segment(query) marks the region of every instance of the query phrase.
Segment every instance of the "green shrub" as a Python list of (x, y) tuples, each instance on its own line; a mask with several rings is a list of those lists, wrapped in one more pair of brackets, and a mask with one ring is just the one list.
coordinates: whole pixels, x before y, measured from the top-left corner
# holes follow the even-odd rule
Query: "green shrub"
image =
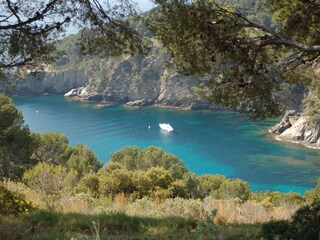
[(0, 215), (17, 215), (21, 213), (26, 213), (34, 210), (35, 209), (32, 205), (31, 203), (26, 201), (24, 195), (14, 193), (9, 190), (1, 183), (0, 184)]
[(83, 178), (81, 178), (76, 187), (75, 190), (76, 193), (84, 193), (89, 194), (94, 197), (98, 197), (99, 195), (99, 180), (100, 182), (98, 175), (96, 174), (88, 173), (90, 174), (86, 174)]
[(311, 203), (315, 202), (320, 201), (320, 189), (310, 189), (312, 190), (308, 190), (304, 193), (304, 197), (306, 201), (306, 202)]
[(102, 175), (100, 178), (99, 185), (99, 191), (102, 196), (107, 196), (110, 194), (114, 196), (115, 194), (120, 193), (131, 193), (136, 189), (133, 183), (132, 178), (132, 172), (125, 169), (115, 169), (110, 173), (106, 175)]
[(65, 164), (69, 158), (71, 153), (71, 149), (68, 145), (69, 142), (67, 137), (61, 133), (55, 132), (46, 132), (41, 134), (39, 133), (33, 133), (32, 135), (36, 145), (35, 149), (32, 156), (36, 161), (54, 164), (58, 165), (59, 164)]
[(114, 163), (118, 163), (128, 170), (132, 171), (133, 170), (146, 170), (150, 168), (159, 166), (164, 168), (170, 171), (173, 177), (177, 179), (181, 179), (184, 174), (188, 172), (187, 168), (183, 166), (183, 162), (173, 155), (169, 153), (164, 152), (161, 148), (150, 146), (142, 150), (135, 146), (131, 147), (127, 146), (121, 150), (111, 155), (110, 162)]
[(268, 240), (279, 239), (305, 240), (318, 239), (320, 231), (320, 202), (317, 202), (310, 205), (305, 206), (299, 209), (294, 215), (291, 221), (271, 221), (262, 225), (262, 237)]
[(306, 240), (313, 239), (317, 239), (319, 238), (320, 230), (320, 202), (315, 202), (315, 203), (303, 207), (298, 210), (293, 217), (292, 225), (296, 232), (295, 233), (295, 238), (297, 239)]
[(320, 202), (320, 178), (319, 176), (315, 189), (312, 189), (305, 192), (304, 197), (305, 198), (307, 202), (311, 203), (316, 202)]
[[(18, 179), (22, 177), (23, 172), (34, 164), (31, 158), (31, 155), (34, 147), (34, 143), (33, 139), (30, 134), (30, 129), (22, 124), (24, 123), (22, 114), (14, 105), (12, 99), (0, 93), (0, 170), (0, 180), (7, 178), (14, 179)], [(0, 80), (0, 85), (3, 81), (1, 75)]]
[(188, 198), (188, 191), (186, 187), (186, 183), (182, 180), (178, 179), (180, 180), (175, 180), (171, 185), (172, 193), (172, 197), (175, 197)]
[(42, 195), (44, 201), (48, 207), (52, 207), (57, 199), (65, 192), (70, 190), (72, 185), (73, 185), (76, 178), (74, 171), (70, 172), (64, 167), (60, 165), (57, 166), (52, 164), (44, 163), (38, 163), (35, 167), (29, 170), (24, 173), (23, 178), (29, 187), (35, 190)]
[(136, 162), (140, 153), (141, 150), (137, 147), (135, 146), (131, 147), (127, 146), (113, 154), (111, 154), (110, 161), (111, 162), (120, 164), (129, 170), (133, 170), (137, 168), (136, 166)]
[(145, 176), (148, 182), (150, 182), (151, 190), (150, 188), (151, 192), (154, 188), (159, 187), (163, 189), (167, 189), (169, 187), (173, 180), (171, 173), (169, 171), (162, 167), (152, 167), (145, 172)]
[(213, 222), (213, 220), (218, 211), (214, 210), (211, 214), (207, 215), (205, 219), (201, 221), (198, 222), (197, 227), (194, 234), (196, 239), (205, 239), (216, 240), (220, 239), (220, 235), (221, 227), (220, 227)]
[(195, 174), (190, 172), (188, 172), (183, 176), (183, 180), (187, 190), (189, 194), (188, 198), (198, 198), (199, 196), (199, 188), (198, 190), (199, 181)]
[(105, 175), (112, 172), (113, 170), (118, 169), (125, 169), (125, 167), (119, 163), (115, 162), (111, 162), (111, 161), (109, 162), (102, 167), (98, 172), (100, 174)]
[(223, 181), (219, 189), (213, 192), (212, 191), (212, 196), (219, 199), (225, 199), (238, 198), (243, 201), (245, 201), (249, 198), (250, 192), (250, 188), (248, 184), (242, 180), (240, 179), (228, 179), (224, 181)]
[(289, 221), (282, 220), (280, 221), (271, 221), (262, 225), (262, 230), (261, 230), (263, 238), (267, 240), (272, 240), (277, 239), (281, 240), (290, 239), (293, 235), (292, 228), (291, 230), (291, 225)]
[(263, 202), (267, 199), (269, 199), (269, 202), (274, 206), (293, 205), (300, 205), (304, 203), (304, 199), (300, 194), (292, 192), (287, 193), (279, 192), (263, 191), (259, 191), (261, 192), (251, 192), (250, 195), (250, 199), (255, 200), (258, 202)]
[(67, 165), (68, 167), (76, 172), (79, 179), (89, 172), (97, 172), (102, 166), (102, 162), (98, 160), (95, 154), (87, 147), (81, 144), (78, 144), (69, 151), (71, 151), (71, 155), (68, 161), (67, 160)]
[(227, 179), (226, 177), (222, 175), (217, 175), (205, 174), (198, 177), (199, 183), (199, 193), (202, 199), (203, 198), (204, 198), (214, 191), (219, 189), (223, 181), (224, 181)]

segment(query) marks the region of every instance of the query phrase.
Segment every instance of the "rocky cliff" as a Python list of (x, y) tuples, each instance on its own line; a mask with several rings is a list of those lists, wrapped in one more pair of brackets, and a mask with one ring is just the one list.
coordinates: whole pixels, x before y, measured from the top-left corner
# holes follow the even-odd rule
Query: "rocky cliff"
[(89, 70), (88, 68), (76, 67), (77, 68), (65, 69), (61, 70), (55, 69), (50, 68), (45, 71), (40, 73), (35, 76), (29, 76), (25, 79), (20, 80), (16, 83), (15, 90), (15, 94), (19, 94), (24, 95), (33, 94), (52, 93), (63, 94), (73, 88), (84, 86), (89, 82), (88, 72)]
[[(131, 106), (153, 105), (183, 108), (188, 109), (207, 109), (212, 107), (209, 103), (202, 100), (194, 94), (193, 87), (201, 84), (201, 79), (190, 76), (181, 76), (166, 66), (168, 59), (168, 55), (155, 47), (151, 53), (146, 58), (139, 55), (131, 56), (110, 57), (89, 59), (80, 57), (79, 54), (71, 54), (63, 64), (50, 66), (47, 70), (36, 76), (31, 76), (18, 82), (15, 89), (15, 94), (37, 94), (48, 93), (65, 94), (69, 97), (77, 97), (83, 100), (98, 102), (112, 102), (124, 104)], [(75, 61), (72, 57), (79, 58)], [(69, 63), (73, 60), (73, 64)]]
[(275, 134), (277, 140), (301, 144), (307, 147), (320, 149), (320, 126), (316, 124), (311, 123), (309, 117), (302, 114), (295, 110), (287, 111), (287, 112), (281, 121), (268, 131)]

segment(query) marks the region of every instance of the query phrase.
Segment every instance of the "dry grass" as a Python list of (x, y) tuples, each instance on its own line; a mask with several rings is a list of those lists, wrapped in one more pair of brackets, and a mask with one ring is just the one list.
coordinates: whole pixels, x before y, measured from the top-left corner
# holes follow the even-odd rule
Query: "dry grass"
[(207, 197), (203, 202), (206, 212), (210, 212), (216, 208), (218, 212), (215, 219), (216, 222), (220, 222), (223, 221), (227, 223), (251, 223), (249, 224), (258, 223), (263, 223), (272, 220), (286, 220), (291, 218), (292, 216), (300, 206), (298, 205), (286, 205), (275, 207), (271, 205), (266, 206), (261, 203), (258, 203), (254, 201), (249, 201), (242, 203), (239, 199), (227, 200), (217, 200)]
[(178, 217), (198, 219), (202, 219), (216, 209), (217, 213), (214, 219), (215, 222), (220, 223), (246, 223), (250, 224), (267, 222), (271, 220), (285, 220), (290, 219), (295, 212), (299, 209), (300, 205), (286, 205), (274, 207), (269, 205), (265, 206), (264, 204), (253, 201), (249, 201), (242, 203), (239, 199), (225, 200), (218, 200), (208, 197), (203, 200), (185, 199), (178, 198), (165, 200), (160, 204), (157, 202), (146, 199), (141, 199), (134, 202), (128, 203), (126, 214), (137, 216), (160, 217), (168, 217), (173, 216)]
[(143, 198), (128, 204), (128, 208), (126, 214), (134, 216), (149, 217), (156, 217), (160, 218), (167, 217), (177, 217), (197, 219), (202, 219), (205, 214), (203, 208), (201, 201), (192, 199), (184, 199), (182, 198), (166, 199), (161, 202), (163, 203), (145, 198)]
[(67, 213), (79, 213), (88, 214), (92, 211), (91, 204), (87, 201), (85, 199), (81, 199), (76, 197), (65, 197), (61, 199), (57, 205), (56, 209), (58, 212)]
[(128, 203), (126, 195), (123, 193), (118, 193), (120, 194), (116, 194), (116, 196), (114, 198), (114, 205), (116, 210), (121, 213), (125, 213), (127, 209)]
[(9, 216), (4, 219), (2, 217), (0, 220), (0, 235), (1, 235), (0, 239), (21, 239), (22, 235), (26, 232), (28, 231), (27, 226), (24, 224), (22, 224), (22, 220), (12, 216)]
[[(273, 206), (272, 200), (268, 200), (260, 202), (252, 201), (247, 201), (243, 203), (238, 199), (226, 200), (218, 200), (208, 197), (203, 200), (187, 199), (178, 198), (172, 199), (155, 198), (151, 199), (144, 198), (129, 202), (129, 198), (123, 193), (119, 193), (113, 198), (109, 197), (100, 199), (96, 199), (86, 194), (80, 194), (73, 196), (63, 196), (55, 205), (55, 210), (64, 213), (69, 213), (73, 212), (86, 214), (103, 213), (124, 213), (132, 216), (151, 217), (177, 217), (197, 219), (203, 219), (216, 209), (217, 211), (214, 221), (218, 223), (248, 223), (250, 224), (267, 222), (271, 220), (286, 220), (291, 218), (300, 205), (292, 205), (284, 204), (280, 206)], [(22, 183), (16, 183), (8, 180), (3, 183), (12, 191), (22, 193), (26, 196), (26, 200), (32, 201), (35, 206), (44, 209), (45, 205), (41, 196), (36, 192), (30, 189)]]
[(124, 213), (131, 216), (164, 218), (162, 217), (178, 217), (196, 219), (203, 219), (210, 214), (214, 210), (218, 210), (214, 220), (217, 223), (245, 223), (250, 224), (267, 222), (271, 220), (286, 220), (291, 218), (291, 217), (299, 207), (298, 205), (270, 206), (264, 206), (263, 204), (253, 201), (249, 201), (242, 203), (239, 199), (225, 200), (218, 200), (208, 197), (203, 200), (187, 199), (178, 198), (172, 199), (166, 199), (159, 201), (152, 199), (143, 198), (130, 202), (125, 194), (121, 193), (116, 195), (110, 204), (102, 204), (97, 200), (90, 201), (75, 197), (66, 197), (60, 200), (56, 207), (56, 211), (65, 213), (74, 212), (87, 214), (98, 213)]

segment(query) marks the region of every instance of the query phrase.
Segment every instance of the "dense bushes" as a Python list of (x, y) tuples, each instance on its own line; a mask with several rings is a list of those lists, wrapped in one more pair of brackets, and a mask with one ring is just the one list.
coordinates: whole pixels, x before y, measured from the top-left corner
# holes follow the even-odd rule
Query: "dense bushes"
[(286, 204), (287, 205), (301, 205), (305, 200), (300, 194), (291, 192), (287, 193), (280, 192), (276, 191), (272, 192), (273, 191), (261, 191), (259, 192), (251, 192), (250, 195), (250, 199), (260, 202), (266, 205), (267, 206), (281, 206)]
[(33, 165), (33, 160), (32, 162), (31, 156), (34, 146), (34, 142), (29, 129), (23, 125), (23, 118), (22, 113), (18, 111), (14, 105), (12, 100), (4, 95), (0, 93), (0, 179), (7, 178), (20, 178), (25, 170)]
[(320, 235), (320, 202), (315, 202), (315, 203), (303, 207), (298, 210), (294, 215), (291, 221), (273, 221), (263, 224), (262, 229), (262, 235), (265, 239), (269, 240), (278, 239), (282, 239), (305, 240), (318, 239)]
[(130, 147), (128, 146), (112, 155), (110, 161), (99, 171), (100, 187), (100, 194), (105, 195), (111, 194), (114, 195), (121, 192), (141, 197), (146, 196), (155, 196), (163, 198), (171, 197), (194, 198), (203, 198), (210, 195), (218, 199), (223, 199), (238, 198), (242, 200), (248, 200), (250, 189), (247, 183), (239, 179), (232, 180), (220, 175), (210, 175), (208, 174), (197, 177), (183, 166), (183, 162), (173, 155), (165, 153), (162, 149), (152, 146), (146, 148), (141, 150), (137, 147)]
[(212, 194), (217, 190), (219, 189), (222, 183), (222, 182), (226, 180), (226, 177), (221, 175), (217, 175), (205, 174), (198, 177), (199, 183), (199, 194), (202, 198)]
[(17, 215), (21, 213), (25, 213), (34, 210), (34, 208), (31, 203), (26, 201), (24, 196), (22, 194), (18, 194), (14, 193), (9, 190), (1, 183), (0, 184), (0, 215)]
[(218, 189), (211, 194), (218, 199), (227, 199), (238, 198), (243, 201), (245, 201), (249, 198), (250, 190), (249, 185), (245, 182), (243, 180), (237, 179), (228, 179), (224, 181), (223, 181)]
[(79, 179), (86, 174), (92, 171), (95, 172), (102, 167), (102, 163), (97, 158), (95, 154), (88, 148), (80, 144), (74, 147), (70, 147), (68, 144), (69, 142), (67, 137), (62, 134), (55, 132), (35, 133), (31, 133), (27, 126), (22, 125), (24, 124), (22, 113), (17, 110), (10, 98), (0, 93), (0, 177), (0, 181), (6, 178), (15, 179), (20, 179), (25, 171), (33, 167), (38, 163), (49, 163), (55, 165), (61, 165), (66, 167), (70, 170), (75, 170), (78, 178)]
[[(157, 196), (163, 198), (180, 196), (181, 197), (188, 197), (188, 192), (183, 177), (187, 172), (186, 170), (176, 157), (170, 156), (173, 162), (169, 162), (167, 156), (161, 149), (153, 147), (147, 148), (142, 151), (135, 147), (126, 147), (123, 152), (117, 153), (115, 154), (117, 161), (113, 156), (113, 161), (111, 161), (102, 168), (97, 175), (99, 179), (99, 191), (101, 196), (114, 195), (122, 192), (126, 194), (132, 194), (135, 196), (140, 198), (146, 196)], [(148, 156), (149, 157), (139, 161), (139, 165), (132, 164), (131, 154), (135, 151), (135, 156), (142, 156), (146, 150)], [(155, 160), (156, 156), (160, 156), (165, 157), (156, 161)]]
[(316, 202), (320, 202), (320, 178), (319, 176), (315, 189), (312, 189), (305, 192), (304, 196), (307, 202), (311, 202), (309, 203)]
[(99, 191), (102, 196), (113, 195), (120, 193), (131, 194), (139, 198), (146, 196), (156, 196), (161, 198), (174, 197), (178, 196), (183, 197), (189, 197), (189, 192), (187, 188), (187, 177), (189, 173), (187, 169), (183, 165), (182, 161), (173, 155), (165, 153), (162, 149), (152, 146), (142, 150), (137, 147), (127, 147), (111, 155), (110, 162), (105, 165), (97, 174), (100, 180)]
[(33, 133), (33, 138), (36, 144), (32, 157), (38, 162), (44, 162), (58, 165), (59, 164), (64, 164), (68, 160), (69, 156), (70, 153), (68, 144), (68, 140), (66, 136), (57, 132), (46, 132), (42, 134), (37, 133)]
[(160, 148), (152, 146), (148, 147), (141, 151), (138, 147), (131, 147), (127, 146), (110, 156), (110, 162), (115, 163), (119, 163), (123, 167), (128, 170), (132, 171), (133, 170), (146, 170), (152, 167), (158, 166), (170, 171), (173, 178), (182, 178), (184, 174), (188, 172), (187, 168), (183, 167), (183, 162), (173, 155), (165, 152)]
[(78, 144), (70, 150), (71, 154), (67, 162), (67, 164), (68, 168), (73, 170), (76, 172), (77, 176), (79, 179), (85, 175), (86, 174), (92, 172), (97, 172), (102, 166), (102, 162), (98, 160), (95, 154), (87, 147), (81, 144)]
[[(43, 147), (49, 151), (59, 150), (62, 156), (46, 153), (37, 159), (38, 165), (24, 172), (23, 179), (28, 186), (40, 194), (47, 207), (53, 207), (62, 195), (86, 194), (94, 198), (101, 199), (123, 194), (131, 200), (139, 199), (144, 197), (162, 199), (179, 197), (184, 198), (203, 199), (209, 196), (213, 199), (238, 199), (243, 202), (248, 200), (253, 201), (265, 207), (275, 207), (287, 204), (294, 206), (303, 204), (306, 198), (310, 202), (318, 199), (319, 191), (318, 186), (313, 190), (307, 191), (304, 198), (295, 193), (285, 193), (265, 191), (252, 193), (247, 183), (239, 179), (229, 179), (221, 175), (211, 175), (207, 174), (198, 176), (190, 172), (176, 156), (166, 153), (161, 149), (153, 146), (142, 149), (128, 146), (112, 155), (110, 161), (101, 168), (102, 164), (90, 149), (82, 145), (71, 147), (67, 145), (68, 141), (64, 136), (57, 133), (47, 133), (37, 136), (38, 142), (43, 138)], [(36, 151), (39, 156), (39, 144)], [(50, 148), (50, 141), (55, 147)]]

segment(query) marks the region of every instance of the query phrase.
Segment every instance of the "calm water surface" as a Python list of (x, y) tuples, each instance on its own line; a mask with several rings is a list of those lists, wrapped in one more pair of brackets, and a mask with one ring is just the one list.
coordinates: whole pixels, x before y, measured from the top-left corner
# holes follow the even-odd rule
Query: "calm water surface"
[[(275, 124), (276, 120), (252, 121), (240, 114), (223, 112), (191, 111), (182, 111), (152, 108), (138, 108), (132, 109), (119, 106), (115, 106), (99, 109), (96, 104), (65, 101), (64, 96), (37, 96), (33, 97), (15, 97), (14, 102), (23, 113), (25, 121), (32, 131), (40, 132), (51, 131), (57, 131), (66, 135), (69, 139), (71, 146), (80, 143), (89, 146), (104, 162), (108, 161), (110, 154), (128, 145), (134, 145), (144, 148), (150, 145), (158, 146), (182, 159), (187, 167), (198, 175), (208, 173), (214, 174), (218, 173), (231, 177), (235, 177), (247, 180), (253, 190), (267, 190), (294, 191), (302, 193), (307, 189), (314, 187), (317, 179), (320, 175), (320, 151), (307, 149), (293, 144), (282, 144), (268, 138), (265, 130)], [(169, 123), (175, 128), (173, 133), (164, 132), (157, 125), (162, 122)]]

